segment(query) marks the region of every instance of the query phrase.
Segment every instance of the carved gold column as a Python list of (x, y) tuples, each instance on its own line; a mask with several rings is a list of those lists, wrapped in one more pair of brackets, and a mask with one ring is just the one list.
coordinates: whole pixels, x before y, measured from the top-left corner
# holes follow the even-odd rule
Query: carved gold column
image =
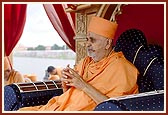
[(75, 38), (76, 44), (76, 63), (77, 63), (83, 58), (87, 55), (85, 44), (86, 40), (86, 36), (87, 32), (86, 33), (87, 27), (87, 15), (84, 13), (76, 13), (76, 34)]

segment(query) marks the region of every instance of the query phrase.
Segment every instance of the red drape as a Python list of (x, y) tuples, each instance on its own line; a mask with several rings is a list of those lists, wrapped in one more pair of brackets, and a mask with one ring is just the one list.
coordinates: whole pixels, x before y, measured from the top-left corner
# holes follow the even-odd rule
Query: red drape
[(51, 22), (55, 29), (66, 44), (74, 51), (75, 51), (75, 42), (74, 38), (75, 34), (74, 24), (75, 18), (75, 14), (73, 13), (69, 14), (71, 13), (66, 13), (64, 9), (66, 7), (65, 4), (45, 4), (43, 5), (48, 16)]
[(26, 17), (26, 13), (27, 5), (25, 4), (4, 4), (4, 31), (5, 53), (6, 56), (9, 56), (15, 46), (19, 40), (22, 34), (25, 23)]
[(116, 39), (114, 39), (115, 43), (118, 37), (119, 37), (121, 33), (128, 29), (133, 28), (140, 29), (145, 35), (148, 42), (148, 43), (152, 44), (156, 44), (160, 45), (164, 48), (164, 11), (164, 4), (129, 4), (123, 7), (123, 9), (122, 14), (118, 16), (117, 20), (118, 24), (118, 29), (116, 33)]

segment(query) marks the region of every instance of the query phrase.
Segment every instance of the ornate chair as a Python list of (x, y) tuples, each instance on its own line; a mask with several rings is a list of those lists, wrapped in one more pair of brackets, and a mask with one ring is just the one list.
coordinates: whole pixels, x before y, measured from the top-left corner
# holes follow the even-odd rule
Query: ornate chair
[(101, 103), (95, 108), (95, 111), (163, 111), (164, 109), (164, 67), (163, 54), (162, 47), (155, 45), (150, 44), (148, 45), (145, 37), (142, 31), (135, 29), (129, 29), (121, 34), (116, 43), (114, 50), (118, 52), (118, 51), (122, 51), (127, 59), (131, 62), (136, 66), (140, 73), (138, 77), (137, 83), (139, 87), (139, 94), (130, 95), (118, 97), (116, 98), (112, 98)]

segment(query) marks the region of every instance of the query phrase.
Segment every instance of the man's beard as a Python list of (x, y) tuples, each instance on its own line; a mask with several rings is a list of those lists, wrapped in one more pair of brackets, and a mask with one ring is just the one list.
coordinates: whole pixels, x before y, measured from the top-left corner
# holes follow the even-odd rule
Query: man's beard
[(96, 57), (95, 54), (95, 50), (89, 49), (87, 49), (87, 55), (92, 58)]

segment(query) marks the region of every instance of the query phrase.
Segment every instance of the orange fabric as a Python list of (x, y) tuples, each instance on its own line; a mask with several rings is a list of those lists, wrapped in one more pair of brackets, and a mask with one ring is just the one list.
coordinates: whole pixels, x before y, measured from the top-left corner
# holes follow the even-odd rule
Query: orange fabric
[(11, 71), (11, 69), (8, 58), (6, 57), (4, 57), (4, 70), (10, 69)]
[(103, 36), (107, 38), (114, 39), (115, 34), (118, 26), (118, 24), (102, 18), (94, 16), (94, 17), (91, 18), (88, 28), (88, 32), (92, 32), (99, 35)]
[(37, 76), (34, 74), (28, 74), (24, 75), (25, 78), (29, 78), (32, 82), (36, 82), (37, 80)]
[(47, 79), (50, 80), (59, 80), (61, 78), (57, 75), (49, 75), (51, 76)]
[[(136, 83), (137, 79), (137, 75), (139, 74), (138, 70), (129, 62), (125, 59), (121, 51), (118, 53), (114, 52), (112, 54), (98, 62), (94, 63), (94, 61), (89, 57), (87, 57), (78, 64), (75, 68), (85, 81), (86, 81), (102, 93), (110, 98), (110, 97), (114, 97), (119, 96), (126, 94), (138, 93), (138, 88)], [(49, 100), (49, 102), (45, 105), (41, 106), (29, 107), (21, 108), (20, 111), (80, 111), (88, 111), (92, 110), (96, 107), (96, 103), (86, 94), (84, 92), (73, 87), (72, 87), (60, 96), (56, 96)]]
[(24, 76), (25, 83), (29, 83), (32, 82), (31, 79)]
[(10, 75), (8, 80), (7, 81), (6, 80), (4, 84), (7, 85), (14, 83), (21, 83), (25, 82), (24, 78), (18, 71), (12, 70), (12, 71)]

